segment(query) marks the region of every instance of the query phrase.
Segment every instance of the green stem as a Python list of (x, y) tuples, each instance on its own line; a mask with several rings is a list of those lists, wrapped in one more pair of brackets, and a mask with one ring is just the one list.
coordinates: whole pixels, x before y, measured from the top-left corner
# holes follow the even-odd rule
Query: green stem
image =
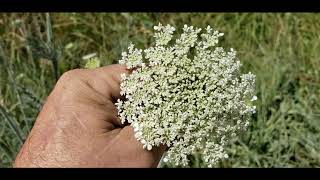
[(52, 27), (51, 22), (50, 13), (46, 13), (46, 23), (47, 29), (46, 27), (47, 31), (47, 42), (50, 46), (52, 42), (52, 36), (53, 38), (52, 31)]
[(167, 152), (165, 151), (162, 156), (158, 164), (157, 168), (159, 168), (163, 167), (163, 160), (166, 155)]
[[(48, 47), (53, 47), (52, 40), (53, 42), (53, 38), (52, 25), (51, 20), (50, 13), (46, 13), (46, 24), (47, 43)], [(58, 70), (59, 72), (58, 65), (58, 56), (56, 52), (54, 52), (54, 55), (51, 60), (53, 64), (53, 69), (55, 74), (56, 82), (58, 79), (59, 74)]]

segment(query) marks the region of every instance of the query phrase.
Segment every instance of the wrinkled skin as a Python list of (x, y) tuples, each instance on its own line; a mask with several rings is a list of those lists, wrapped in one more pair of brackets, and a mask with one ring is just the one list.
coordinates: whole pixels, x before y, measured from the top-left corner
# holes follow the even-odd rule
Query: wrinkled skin
[(135, 139), (132, 127), (121, 124), (120, 120), (117, 116), (117, 110), (114, 104), (120, 96), (120, 74), (129, 72), (123, 65), (112, 65), (92, 70), (86, 69), (76, 69), (63, 74), (57, 83), (54, 89), (49, 96), (39, 115), (33, 128), (16, 159), (13, 167), (156, 167), (166, 147), (161, 147), (155, 148), (150, 151), (143, 149), (141, 144)]

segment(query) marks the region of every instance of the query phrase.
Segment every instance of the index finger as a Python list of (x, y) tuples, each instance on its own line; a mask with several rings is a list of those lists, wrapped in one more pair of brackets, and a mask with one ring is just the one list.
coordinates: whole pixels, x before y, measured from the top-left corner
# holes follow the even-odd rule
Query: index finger
[(112, 64), (114, 65), (110, 65), (91, 70), (90, 71), (91, 76), (87, 78), (87, 81), (89, 85), (90, 85), (97, 91), (101, 94), (108, 97), (108, 98), (114, 102), (116, 102), (117, 99), (121, 98), (120, 92), (121, 74), (129, 74), (130, 70), (125, 67), (127, 66), (118, 64)]

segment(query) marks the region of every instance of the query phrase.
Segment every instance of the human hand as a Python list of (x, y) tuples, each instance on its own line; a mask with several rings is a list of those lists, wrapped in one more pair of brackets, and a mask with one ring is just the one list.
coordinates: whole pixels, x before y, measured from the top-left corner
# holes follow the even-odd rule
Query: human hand
[(156, 167), (166, 147), (153, 148), (151, 152), (142, 148), (142, 144), (135, 139), (132, 127), (121, 124), (120, 120), (117, 116), (117, 110), (114, 104), (120, 96), (120, 74), (129, 72), (123, 65), (111, 65), (93, 70), (85, 69), (80, 69), (72, 70), (64, 74), (57, 83), (54, 89), (48, 97), (46, 102), (42, 109), (30, 134), (17, 157), (14, 164), (15, 167)]

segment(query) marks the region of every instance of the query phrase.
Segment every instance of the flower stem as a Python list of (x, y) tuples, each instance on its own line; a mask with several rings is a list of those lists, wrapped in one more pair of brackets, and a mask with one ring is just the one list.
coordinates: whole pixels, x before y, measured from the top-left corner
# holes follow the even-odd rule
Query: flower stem
[(157, 168), (161, 168), (163, 165), (163, 160), (166, 155), (167, 152), (165, 151), (162, 156), (158, 164)]

